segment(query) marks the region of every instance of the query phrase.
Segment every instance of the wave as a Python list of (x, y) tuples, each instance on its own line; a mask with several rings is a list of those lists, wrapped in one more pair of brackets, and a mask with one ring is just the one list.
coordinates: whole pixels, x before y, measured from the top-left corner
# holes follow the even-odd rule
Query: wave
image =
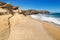
[(60, 25), (60, 18), (57, 18), (45, 15), (41, 14), (36, 14), (38, 15), (30, 15), (32, 18), (41, 20), (45, 21), (52, 22), (56, 24)]

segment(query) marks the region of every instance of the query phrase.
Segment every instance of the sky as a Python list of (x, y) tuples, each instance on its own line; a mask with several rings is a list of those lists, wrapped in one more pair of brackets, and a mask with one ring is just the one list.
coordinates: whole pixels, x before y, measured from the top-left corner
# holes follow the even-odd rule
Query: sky
[(41, 10), (47, 10), (51, 12), (59, 12), (60, 14), (60, 0), (0, 0), (0, 2), (5, 2), (9, 4), (11, 4), (15, 6), (19, 6), (19, 9), (26, 10), (30, 9)]

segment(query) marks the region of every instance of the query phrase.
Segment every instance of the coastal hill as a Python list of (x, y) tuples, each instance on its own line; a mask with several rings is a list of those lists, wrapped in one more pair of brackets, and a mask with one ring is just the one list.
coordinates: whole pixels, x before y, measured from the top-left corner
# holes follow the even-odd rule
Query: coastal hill
[(14, 13), (18, 12), (18, 6), (12, 6), (11, 4), (3, 3), (5, 2), (0, 2), (0, 15), (4, 15), (10, 13), (8, 14), (14, 15)]
[[(8, 4), (3, 2), (0, 2), (0, 10), (3, 10), (0, 12), (0, 14), (7, 14), (7, 13), (10, 13), (10, 14), (14, 15), (15, 12), (18, 12), (19, 14), (24, 14), (25, 15), (39, 14), (40, 13), (40, 14), (46, 14), (46, 13), (50, 13), (49, 11), (46, 11), (46, 10), (43, 11), (43, 10), (33, 10), (33, 9), (32, 10), (20, 10), (18, 9), (18, 6), (12, 6), (11, 4)], [(4, 11), (4, 13), (1, 12)], [(5, 11), (4, 11), (5, 10)]]
[(44, 10), (46, 11), (36, 10), (19, 10), (19, 7), (17, 6), (13, 6), (13, 5), (2, 2), (0, 2), (0, 40), (60, 40), (60, 29), (56, 27), (56, 25), (51, 23), (45, 22), (41, 20), (38, 20), (34, 19), (30, 16), (28, 15), (36, 14), (40, 14), (38, 13), (43, 14), (49, 13), (48, 14), (51, 12)]

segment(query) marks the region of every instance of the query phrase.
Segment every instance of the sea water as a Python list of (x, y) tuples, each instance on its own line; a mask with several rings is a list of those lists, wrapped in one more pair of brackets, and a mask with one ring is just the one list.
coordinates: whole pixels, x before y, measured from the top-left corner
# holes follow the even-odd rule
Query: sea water
[(31, 17), (37, 19), (45, 21), (52, 22), (56, 24), (60, 25), (60, 13), (49, 13), (51, 14), (47, 13), (49, 14), (38, 14), (30, 15)]

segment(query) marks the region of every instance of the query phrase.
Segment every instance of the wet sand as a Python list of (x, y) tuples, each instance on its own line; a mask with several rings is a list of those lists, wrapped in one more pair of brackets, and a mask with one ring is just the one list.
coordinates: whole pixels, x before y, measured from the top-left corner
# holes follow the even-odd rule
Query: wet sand
[(59, 30), (60, 26), (57, 26), (54, 24), (46, 22), (40, 20), (40, 22), (41, 22), (43, 26), (52, 37), (57, 40), (60, 40), (60, 28)]

